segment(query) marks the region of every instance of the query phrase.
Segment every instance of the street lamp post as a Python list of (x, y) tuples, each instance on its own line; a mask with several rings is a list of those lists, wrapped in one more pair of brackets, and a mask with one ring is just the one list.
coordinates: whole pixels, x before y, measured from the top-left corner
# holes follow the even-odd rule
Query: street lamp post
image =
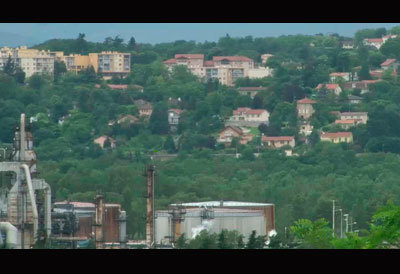
[(349, 214), (344, 214), (344, 215), (346, 219), (345, 218), (346, 224), (346, 233), (348, 233), (348, 229), (349, 219)]

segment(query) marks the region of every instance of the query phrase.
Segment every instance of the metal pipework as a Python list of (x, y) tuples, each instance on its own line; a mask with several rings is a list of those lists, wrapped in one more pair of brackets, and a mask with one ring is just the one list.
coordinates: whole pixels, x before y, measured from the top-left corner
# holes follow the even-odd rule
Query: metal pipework
[(24, 161), (25, 159), (25, 124), (25, 113), (21, 114), (21, 119), (20, 136), (20, 152), (19, 159), (20, 161)]
[(10, 223), (8, 222), (0, 222), (0, 230), (1, 232), (6, 234), (6, 248), (8, 248), (12, 249), (16, 248), (17, 242), (17, 235), (18, 231), (17, 228)]
[(33, 217), (34, 233), (34, 241), (36, 242), (37, 237), (38, 225), (38, 214), (35, 197), (29, 168), (28, 165), (22, 163), (21, 168), (24, 170), (28, 188), (29, 196), (31, 201)]

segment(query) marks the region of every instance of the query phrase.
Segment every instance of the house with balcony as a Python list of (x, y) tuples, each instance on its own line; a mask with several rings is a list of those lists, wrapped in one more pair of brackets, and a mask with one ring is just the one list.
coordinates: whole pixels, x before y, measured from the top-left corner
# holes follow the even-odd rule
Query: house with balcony
[(347, 130), (350, 128), (355, 126), (361, 122), (361, 120), (355, 119), (350, 119), (346, 120), (335, 120), (335, 125), (337, 125), (341, 126), (342, 129)]

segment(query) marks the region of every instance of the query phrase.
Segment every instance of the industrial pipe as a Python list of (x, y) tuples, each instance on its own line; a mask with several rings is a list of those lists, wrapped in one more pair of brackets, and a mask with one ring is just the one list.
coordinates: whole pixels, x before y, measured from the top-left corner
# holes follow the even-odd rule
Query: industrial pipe
[(126, 247), (126, 211), (121, 211), (120, 214), (120, 247), (121, 249), (125, 249)]
[(17, 228), (10, 223), (8, 222), (0, 222), (0, 230), (1, 232), (6, 234), (6, 248), (8, 248), (12, 249), (16, 248), (17, 242), (17, 232), (18, 232)]
[(36, 203), (32, 182), (28, 165), (24, 164), (22, 164), (21, 167), (25, 172), (26, 181), (27, 181), (28, 190), (31, 202), (32, 208), (33, 217), (34, 231), (34, 241), (36, 242), (37, 237), (38, 225), (38, 215)]
[(44, 182), (45, 188), (45, 222), (46, 232), (47, 238), (50, 238), (51, 232), (51, 190), (50, 185)]

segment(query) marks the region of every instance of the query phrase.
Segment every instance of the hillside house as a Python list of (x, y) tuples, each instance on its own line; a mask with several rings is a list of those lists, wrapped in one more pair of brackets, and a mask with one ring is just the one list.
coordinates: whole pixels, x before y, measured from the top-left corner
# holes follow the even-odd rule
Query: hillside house
[(341, 86), (340, 88), (339, 84), (319, 84), (316, 88), (317, 91), (322, 91), (320, 90), (325, 89), (329, 92), (332, 92), (337, 95), (339, 95), (342, 91)]
[(368, 119), (368, 113), (366, 112), (341, 112), (339, 116), (340, 118), (340, 120), (350, 120), (354, 119), (355, 120), (359, 120), (359, 123), (366, 124)]
[(328, 133), (322, 132), (320, 136), (321, 141), (326, 141), (334, 143), (339, 143), (343, 142), (348, 143), (352, 143), (353, 141), (353, 136), (351, 132), (342, 132)]
[(398, 69), (399, 64), (396, 59), (388, 59), (382, 63), (381, 66), (382, 69), (385, 70), (389, 69), (396, 70)]
[(94, 141), (94, 143), (99, 144), (102, 149), (104, 149), (104, 146), (107, 140), (110, 144), (110, 147), (113, 148), (117, 147), (116, 146), (116, 142), (113, 138), (106, 136), (101, 136), (97, 138)]
[(353, 40), (349, 40), (347, 41), (343, 41), (342, 44), (342, 48), (345, 49), (353, 49), (354, 47), (354, 42)]
[(228, 126), (219, 132), (219, 137), (217, 140), (218, 143), (223, 143), (227, 146), (230, 146), (231, 143), (233, 138), (237, 138), (239, 139), (241, 144), (246, 144), (252, 140), (254, 136), (246, 133), (250, 132), (247, 129), (247, 131), (239, 127), (232, 126)]
[(262, 123), (268, 124), (269, 122), (269, 117), (270, 115), (268, 111), (263, 109), (240, 108), (237, 108), (239, 109), (233, 111), (233, 117), (232, 115), (227, 123), (230, 125), (236, 126), (240, 126), (257, 127)]
[(263, 136), (262, 139), (262, 143), (270, 148), (281, 148), (285, 146), (289, 146), (293, 148), (295, 147), (295, 141), (294, 136)]
[(334, 83), (340, 79), (343, 79), (345, 81), (350, 81), (351, 77), (350, 72), (334, 72), (329, 74), (331, 83)]
[(178, 109), (169, 109), (168, 112), (168, 121), (169, 125), (172, 125), (177, 126), (179, 123), (180, 113), (181, 115), (182, 110)]
[(150, 104), (145, 104), (140, 106), (139, 107), (139, 116), (142, 117), (142, 116), (146, 117), (150, 117), (152, 113), (153, 109), (153, 106)]
[(342, 128), (346, 130), (347, 130), (352, 127), (355, 126), (361, 122), (361, 120), (355, 119), (350, 119), (346, 120), (335, 120), (335, 125), (339, 125)]
[(316, 104), (317, 102), (308, 98), (303, 98), (305, 99), (298, 100), (297, 103), (297, 108), (298, 116), (303, 119), (308, 119), (312, 116), (315, 111), (313, 107), (313, 104)]

